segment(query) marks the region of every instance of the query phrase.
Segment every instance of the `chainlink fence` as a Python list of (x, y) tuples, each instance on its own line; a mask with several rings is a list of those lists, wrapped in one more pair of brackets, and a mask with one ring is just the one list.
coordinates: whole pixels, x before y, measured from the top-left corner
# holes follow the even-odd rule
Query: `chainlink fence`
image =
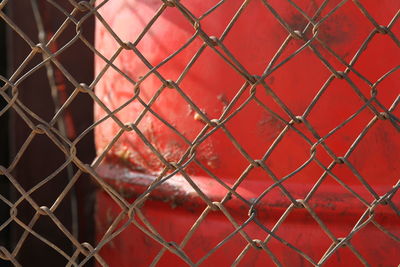
[[(395, 265), (400, 262), (379, 251), (399, 251), (399, 156), (399, 45), (399, 3), (393, 0), (374, 5), (373, 1), (275, 1), (261, 0), (233, 1), (229, 0), (196, 2), (187, 0), (119, 1), (66, 1), (38, 0), (24, 1), (25, 23), (9, 9), (13, 1), (2, 0), (0, 4), (0, 16), (12, 36), (29, 49), (2, 80), (0, 94), (7, 104), (0, 110), (0, 117), (10, 114), (27, 129), (25, 137), (13, 132), (20, 144), (13, 143), (14, 152), (8, 165), (0, 165), (0, 178), (9, 181), (13, 197), (0, 195), (0, 199), (9, 211), (9, 217), (1, 219), (0, 231), (16, 228), (12, 243), (0, 247), (0, 258), (20, 267), (21, 252), (30, 237), (45, 244), (39, 253), (57, 252), (67, 266), (81, 266), (94, 262), (100, 266), (116, 265), (113, 259), (131, 256), (130, 264), (163, 265), (162, 259), (174, 253), (178, 265), (198, 266), (215, 257), (222, 257), (230, 265), (250, 265), (248, 259), (262, 253), (266, 265), (287, 266), (323, 266), (343, 250), (360, 265), (372, 266), (381, 261)], [(84, 179), (97, 186), (82, 194), (96, 194), (99, 202), (94, 211), (96, 238), (90, 242), (79, 237), (79, 229), (85, 218), (79, 218), (78, 209), (82, 204), (76, 190), (77, 183)], [(49, 165), (52, 150), (62, 154), (62, 163), (49, 168), (53, 171), (27, 184), (29, 172), (21, 172), (21, 160)], [(95, 67), (75, 54), (77, 43), (96, 63), (95, 75), (88, 81), (79, 79), (81, 70)], [(181, 43), (174, 34), (157, 37), (157, 27), (183, 27), (189, 38)], [(80, 145), (95, 134), (97, 155), (89, 159), (81, 156)], [(123, 249), (118, 241), (128, 230), (131, 236), (124, 239), (127, 243), (138, 232), (138, 252)], [(61, 173), (64, 183), (56, 198), (38, 202), (34, 192), (41, 192), (41, 200), (57, 184)], [(95, 119), (78, 128), (72, 115), (91, 111), (94, 105)], [(178, 216), (194, 218), (177, 227), (175, 236), (162, 228), (163, 223), (179, 224)], [(46, 139), (49, 144), (37, 153), (27, 152), (37, 137)], [(216, 136), (224, 140), (225, 150), (201, 147)], [(50, 231), (36, 229), (36, 223), (44, 218), (56, 227)], [(212, 94), (222, 107), (214, 111), (204, 99)], [(41, 92), (49, 97), (26, 99), (22, 91)], [(146, 125), (150, 116), (162, 129), (150, 132)], [(166, 149), (161, 143), (170, 138), (181, 144)], [(194, 76), (205, 83), (207, 88), (192, 88)], [(260, 42), (274, 43), (274, 51), (261, 50)], [(64, 237), (62, 246), (50, 237), (57, 231)], [(21, 205), (30, 210), (28, 220), (21, 219)], [(24, 83), (32, 78), (42, 86), (28, 88)], [(92, 40), (93, 25), (87, 22), (94, 19), (96, 26), (96, 45)], [(199, 232), (212, 232), (211, 243), (200, 236)], [(89, 98), (85, 106), (73, 105), (81, 97)], [(134, 40), (120, 29), (134, 28)], [(149, 261), (142, 263), (136, 253), (149, 255)], [(204, 179), (221, 192), (216, 194), (205, 185)], [(225, 70), (211, 76), (215, 64)], [(184, 109), (176, 106), (184, 106), (189, 114), (170, 115)], [(132, 20), (124, 12), (129, 9), (137, 18)], [(41, 116), (41, 109), (52, 110), (49, 116)], [(66, 204), (68, 208), (64, 216), (57, 213)], [(217, 87), (225, 83), (231, 86), (225, 91)], [(227, 246), (231, 249), (224, 255), (217, 254)], [(157, 253), (148, 253), (147, 242)], [(34, 25), (34, 31), (24, 29), (27, 24)], [(210, 216), (222, 221), (224, 226), (211, 220)], [(285, 84), (293, 76), (297, 83)], [(117, 99), (119, 89), (125, 97)], [(175, 104), (162, 99), (177, 99)], [(100, 211), (108, 205), (113, 206), (107, 211)], [(253, 188), (255, 192), (248, 192), (242, 188)], [(354, 18), (340, 15), (345, 11)], [(135, 173), (130, 179), (126, 172)]]

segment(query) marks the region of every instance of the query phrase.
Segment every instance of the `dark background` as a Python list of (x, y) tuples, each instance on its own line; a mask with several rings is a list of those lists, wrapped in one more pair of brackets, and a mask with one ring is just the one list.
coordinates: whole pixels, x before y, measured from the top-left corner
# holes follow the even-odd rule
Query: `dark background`
[[(44, 135), (39, 135), (34, 138), (18, 164), (12, 174), (25, 190), (29, 190), (55, 170), (65, 161), (65, 155)], [(54, 115), (54, 107), (45, 68), (41, 69), (22, 82), (18, 89), (19, 100), (42, 118), (49, 122)], [(7, 113), (0, 117), (0, 164), (7, 167), (32, 131), (19, 116), (10, 109)], [(0, 74), (7, 78), (17, 69), (32, 49), (0, 18)], [(89, 177), (84, 175), (79, 178), (74, 189), (77, 193), (79, 221), (79, 241), (93, 243), (94, 229), (93, 225), (94, 186)], [(29, 234), (18, 255), (17, 260), (24, 266), (62, 266), (66, 264), (66, 259), (54, 250), (35, 237)], [(81, 42), (77, 42), (58, 57), (62, 64), (74, 77), (77, 81), (90, 84), (93, 79), (93, 53)], [(30, 1), (9, 1), (6, 7), (7, 14), (15, 24), (23, 30), (34, 42), (38, 42), (38, 35)], [(73, 102), (68, 110), (73, 119), (73, 124), (78, 135), (93, 122), (92, 108), (93, 102), (88, 95), (81, 94)], [(73, 247), (71, 243), (49, 218), (41, 215), (33, 230), (55, 244), (69, 255), (73, 255)], [(65, 169), (53, 179), (31, 195), (39, 206), (45, 205), (50, 207), (69, 180)], [(52, 32), (56, 31), (66, 17), (45, 1), (39, 1), (42, 15), (46, 18), (45, 25), (46, 31)], [(0, 231), (0, 245), (5, 247), (12, 252), (23, 231), (19, 225), (13, 222), (10, 226)], [(84, 162), (90, 164), (94, 157), (93, 132), (78, 144), (78, 157)], [(71, 207), (69, 194), (54, 213), (71, 232)], [(0, 194), (8, 199), (16, 200), (20, 195), (4, 176), (0, 176)], [(18, 208), (18, 218), (26, 224), (30, 221), (35, 211), (25, 200)], [(84, 36), (93, 43), (94, 18), (92, 18), (84, 23)], [(60, 37), (59, 46), (63, 45), (75, 35), (75, 25), (71, 25)], [(9, 207), (0, 200), (0, 225), (9, 218)], [(38, 54), (25, 70), (28, 70), (41, 61), (42, 57)], [(69, 12), (73, 9), (68, 1), (56, 1)], [(75, 89), (66, 81), (66, 91), (68, 95)], [(6, 103), (0, 96), (0, 108), (4, 107)], [(0, 260), (0, 266), (8, 266), (7, 262)], [(75, 172), (77, 168), (73, 166)]]
[[(8, 131), (8, 124), (9, 114), (5, 112), (0, 118), (0, 165), (4, 166), (8, 165), (9, 152)], [(5, 23), (1, 18), (0, 21), (0, 75), (7, 78), (7, 59), (6, 30)], [(0, 231), (0, 246), (4, 246), (8, 249), (10, 249), (10, 235), (9, 226), (2, 231)], [(0, 175), (0, 194), (7, 199), (9, 199), (9, 182), (5, 177)], [(4, 223), (9, 216), (9, 207), (2, 201), (0, 201), (0, 225)], [(0, 111), (4, 108), (7, 102), (0, 96)], [(4, 261), (0, 259), (0, 265), (3, 266), (12, 266)], [(4, 84), (4, 81), (0, 81), (1, 88)]]

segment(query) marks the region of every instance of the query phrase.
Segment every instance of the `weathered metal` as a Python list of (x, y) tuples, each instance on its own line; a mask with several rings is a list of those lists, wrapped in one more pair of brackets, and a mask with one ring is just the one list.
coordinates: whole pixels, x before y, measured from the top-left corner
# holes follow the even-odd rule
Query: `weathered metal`
[[(115, 34), (98, 21), (96, 28), (96, 49), (113, 63), (96, 86), (96, 95), (111, 112), (123, 107), (95, 129), (98, 154), (115, 141), (97, 172), (132, 204), (144, 198), (144, 192), (149, 194), (140, 210), (163, 239), (179, 244), (210, 202), (224, 203), (218, 211), (210, 211), (183, 250), (196, 263), (221, 242), (221, 247), (204, 260), (204, 266), (227, 265), (233, 263), (248, 242), (239, 233), (230, 239), (226, 239), (235, 229), (224, 208), (253, 240), (271, 240), (258, 250), (256, 246), (239, 262), (245, 266), (268, 266), (274, 263), (262, 247), (267, 247), (284, 266), (309, 266), (304, 254), (317, 263), (344, 238), (346, 242), (325, 262), (333, 267), (343, 263), (356, 266), (366, 261), (372, 266), (391, 266), (400, 246), (369, 221), (373, 218), (398, 235), (398, 215), (383, 198), (399, 180), (399, 163), (400, 139), (392, 113), (398, 117), (399, 112), (392, 105), (398, 95), (398, 48), (385, 28), (400, 6), (394, 1), (373, 1), (340, 3), (333, 1), (324, 6), (323, 1), (303, 1), (297, 9), (287, 1), (227, 1), (206, 16), (200, 16), (216, 4), (205, 1), (167, 1), (165, 5), (160, 1), (125, 0), (108, 2), (99, 12)], [(159, 242), (132, 224), (101, 249), (101, 256), (113, 266), (145, 266), (152, 262), (162, 247)], [(105, 192), (97, 194), (96, 222), (99, 241), (121, 209)], [(150, 186), (168, 165), (171, 174), (176, 163), (184, 169), (158, 186)], [(185, 263), (173, 253), (165, 252), (159, 262), (160, 266), (172, 266)], [(105, 107), (95, 104), (95, 119), (99, 120), (108, 114)], [(96, 58), (96, 74), (100, 73), (107, 64), (103, 59)], [(379, 23), (378, 28), (366, 18), (366, 11)], [(266, 236), (276, 226), (276, 236)], [(232, 200), (225, 199), (230, 190)], [(222, 181), (232, 189), (221, 186)], [(195, 17), (187, 16), (189, 10)], [(239, 13), (238, 20), (232, 20)]]

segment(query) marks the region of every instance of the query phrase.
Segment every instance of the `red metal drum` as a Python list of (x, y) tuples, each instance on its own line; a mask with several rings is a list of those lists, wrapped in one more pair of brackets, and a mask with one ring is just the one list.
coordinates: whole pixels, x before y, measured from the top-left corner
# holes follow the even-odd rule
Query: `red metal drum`
[[(108, 117), (95, 130), (96, 149), (99, 154), (115, 141), (97, 170), (100, 175), (131, 203), (135, 203), (168, 163), (178, 163), (185, 168), (153, 190), (141, 209), (144, 215), (164, 241), (180, 244), (207, 205), (187, 181), (189, 177), (206, 197), (218, 203), (230, 192), (223, 182), (240, 194), (223, 203), (226, 211), (210, 211), (189, 240), (183, 250), (193, 263), (211, 266), (232, 264), (248, 243), (240, 233), (236, 234), (205, 259), (205, 255), (236, 230), (231, 220), (240, 225), (247, 222), (243, 229), (252, 240), (265, 240), (273, 226), (276, 237), (269, 236), (267, 246), (283, 266), (311, 266), (318, 263), (325, 253), (343, 238), (350, 237), (348, 243), (334, 251), (324, 263), (328, 266), (362, 266), (364, 260), (372, 266), (396, 266), (399, 251), (399, 196), (393, 195), (390, 205), (380, 199), (398, 183), (400, 171), (399, 158), (400, 154), (398, 90), (400, 76), (398, 38), (400, 34), (400, 22), (393, 20), (400, 7), (400, 2), (391, 0), (379, 1), (341, 1), (296, 1), (303, 14), (287, 1), (249, 1), (229, 31), (224, 32), (244, 1), (226, 1), (206, 16), (201, 16), (219, 1), (181, 0), (177, 6), (157, 0), (122, 0), (108, 2), (98, 9), (102, 17), (111, 27), (113, 35), (99, 19), (96, 23), (96, 49), (107, 59), (113, 61), (114, 67), (109, 67), (103, 58), (96, 57), (96, 74), (102, 76), (94, 92), (119, 121)], [(148, 266), (162, 248), (159, 242), (132, 224), (101, 248), (101, 256), (112, 266)], [(107, 193), (100, 191), (97, 195), (96, 230), (99, 241), (122, 210)], [(272, 258), (263, 250), (251, 247), (239, 263), (244, 266), (273, 266)], [(183, 266), (186, 262), (167, 250), (158, 261), (159, 266)], [(103, 106), (95, 104), (96, 122), (108, 115)], [(320, 8), (316, 26), (309, 25), (306, 16), (313, 17)], [(120, 135), (121, 125), (132, 124), (132, 129)], [(158, 11), (160, 15), (146, 32), (142, 33)], [(379, 32), (365, 14), (369, 14), (379, 26)], [(185, 17), (182, 7), (191, 12), (193, 17)], [(206, 138), (197, 138), (202, 131), (206, 131)], [(190, 150), (190, 144), (196, 140), (198, 145)], [(255, 215), (259, 224), (248, 218)], [(135, 220), (144, 227), (139, 215)], [(277, 16), (287, 24), (282, 26)], [(266, 82), (258, 81), (262, 75)], [(284, 217), (283, 224), (276, 223)], [(124, 226), (125, 219), (117, 227)]]

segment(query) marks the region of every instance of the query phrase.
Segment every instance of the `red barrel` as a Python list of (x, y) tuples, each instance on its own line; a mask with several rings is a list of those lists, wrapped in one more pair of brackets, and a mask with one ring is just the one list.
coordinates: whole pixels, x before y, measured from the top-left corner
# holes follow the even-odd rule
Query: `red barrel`
[[(96, 23), (96, 48), (103, 57), (96, 57), (96, 75), (101, 75), (94, 91), (102, 104), (95, 103), (95, 121), (106, 118), (95, 130), (96, 149), (99, 155), (108, 150), (97, 171), (116, 191), (141, 212), (128, 215), (116, 227), (124, 230), (101, 248), (100, 255), (112, 266), (147, 266), (153, 262), (163, 266), (198, 264), (204, 266), (229, 265), (235, 262), (245, 266), (271, 266), (278, 263), (284, 266), (338, 265), (361, 266), (367, 262), (372, 266), (394, 266), (399, 249), (399, 199), (396, 195), (400, 171), (398, 159), (400, 155), (398, 88), (400, 73), (398, 68), (400, 27), (395, 17), (400, 7), (400, 2), (391, 0), (379, 1), (299, 1), (297, 5), (288, 1), (198, 1), (120, 0), (98, 5), (101, 18)], [(97, 193), (96, 230), (99, 242), (122, 211), (120, 206), (106, 192)], [(124, 225), (133, 215), (135, 224)], [(169, 244), (169, 250), (162, 251), (163, 245)]]

